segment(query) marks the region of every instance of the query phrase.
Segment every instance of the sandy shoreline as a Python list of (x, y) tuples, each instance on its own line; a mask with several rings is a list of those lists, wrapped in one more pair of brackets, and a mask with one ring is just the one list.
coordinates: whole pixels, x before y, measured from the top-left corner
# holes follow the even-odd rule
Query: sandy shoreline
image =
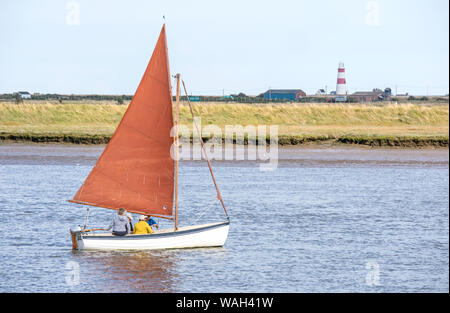
[[(449, 166), (449, 148), (420, 148), (422, 149), (373, 147), (354, 145), (324, 145), (311, 144), (304, 146), (278, 147), (277, 151), (266, 149), (271, 159), (276, 158), (277, 164), (281, 166), (334, 166), (357, 165), (407, 165), (430, 166)], [(0, 146), (0, 164), (30, 164), (37, 165), (46, 164), (93, 165), (104, 150), (105, 145), (83, 145), (28, 143), (8, 143), (2, 142)], [(266, 162), (256, 152), (256, 160), (248, 159), (248, 152), (245, 146), (242, 151), (243, 160), (236, 160), (239, 149), (234, 145), (234, 159), (226, 160), (224, 156), (227, 151), (223, 151), (221, 158), (218, 153), (217, 158), (212, 160), (216, 166), (245, 166), (262, 164)], [(199, 156), (199, 150), (191, 148), (191, 156), (181, 160), (181, 164), (186, 166), (206, 164), (207, 163), (197, 159), (193, 160), (194, 150)]]

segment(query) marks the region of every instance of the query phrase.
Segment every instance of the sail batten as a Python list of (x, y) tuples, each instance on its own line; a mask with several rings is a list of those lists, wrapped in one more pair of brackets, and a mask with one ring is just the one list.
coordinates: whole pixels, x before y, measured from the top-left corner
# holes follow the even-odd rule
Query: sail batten
[(83, 184), (73, 198), (72, 202), (102, 207), (112, 209), (124, 208), (128, 211), (142, 214), (171, 216), (173, 209), (174, 181), (174, 161), (170, 155), (170, 151), (173, 141), (170, 132), (173, 126), (172, 100), (165, 30), (163, 26), (152, 56), (136, 91), (120, 123), (102, 154)]

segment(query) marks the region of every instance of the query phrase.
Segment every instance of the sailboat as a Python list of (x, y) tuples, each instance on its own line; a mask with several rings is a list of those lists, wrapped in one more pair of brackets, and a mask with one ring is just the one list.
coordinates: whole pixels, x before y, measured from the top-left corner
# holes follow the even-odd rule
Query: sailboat
[[(151, 234), (130, 234), (123, 236), (116, 236), (109, 233), (97, 233), (98, 229), (86, 229), (86, 225), (70, 230), (73, 249), (79, 250), (88, 249), (141, 249), (145, 250), (206, 247), (223, 246), (228, 236), (230, 220), (214, 176), (212, 168), (203, 142), (199, 136), (217, 194), (226, 215), (226, 220), (213, 223), (179, 227), (178, 222), (178, 162), (179, 156), (178, 135), (180, 90), (180, 74), (176, 75), (177, 86), (176, 103), (176, 122), (174, 126), (172, 88), (168, 57), (165, 24), (164, 24), (150, 60), (138, 87), (121, 121), (100, 157), (86, 179), (70, 202), (85, 205), (115, 210), (123, 208), (128, 212), (172, 220), (174, 224), (173, 228), (155, 231)], [(184, 82), (182, 81), (192, 116), (193, 112)], [(175, 135), (171, 137), (171, 130), (175, 125)], [(171, 148), (175, 153), (175, 157), (171, 157)]]

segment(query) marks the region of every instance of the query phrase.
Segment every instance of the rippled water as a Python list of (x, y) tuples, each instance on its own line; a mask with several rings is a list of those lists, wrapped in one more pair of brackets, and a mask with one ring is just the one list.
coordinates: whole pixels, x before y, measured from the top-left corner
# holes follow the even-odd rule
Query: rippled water
[[(386, 150), (330, 148), (285, 149), (280, 151), (281, 162), (275, 171), (263, 172), (252, 162), (215, 162), (215, 173), (232, 220), (228, 240), (223, 248), (195, 249), (140, 252), (72, 251), (69, 228), (84, 222), (85, 207), (68, 203), (89, 172), (104, 147), (97, 146), (32, 145), (4, 144), (0, 146), (0, 261), (0, 292), (310, 292), (449, 292), (449, 195), (448, 150)], [(180, 224), (185, 225), (224, 219), (224, 213), (217, 202), (207, 167), (200, 162), (183, 162), (180, 168)], [(90, 226), (106, 226), (114, 213), (107, 209), (91, 208)], [(79, 266), (79, 280), (73, 280), (74, 266)], [(159, 220), (163, 227), (171, 225), (167, 221)]]

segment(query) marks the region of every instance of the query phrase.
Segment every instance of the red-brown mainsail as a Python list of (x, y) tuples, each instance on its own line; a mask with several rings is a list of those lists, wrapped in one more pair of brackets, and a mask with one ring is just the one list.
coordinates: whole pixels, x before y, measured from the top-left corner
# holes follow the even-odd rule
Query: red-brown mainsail
[(175, 140), (169, 135), (173, 126), (172, 99), (165, 29), (164, 25), (149, 63), (140, 83), (120, 123), (103, 153), (85, 181), (76, 194), (71, 202), (113, 209), (124, 208), (129, 212), (144, 214), (171, 216), (173, 208), (174, 188), (174, 161), (170, 154), (171, 146)]

